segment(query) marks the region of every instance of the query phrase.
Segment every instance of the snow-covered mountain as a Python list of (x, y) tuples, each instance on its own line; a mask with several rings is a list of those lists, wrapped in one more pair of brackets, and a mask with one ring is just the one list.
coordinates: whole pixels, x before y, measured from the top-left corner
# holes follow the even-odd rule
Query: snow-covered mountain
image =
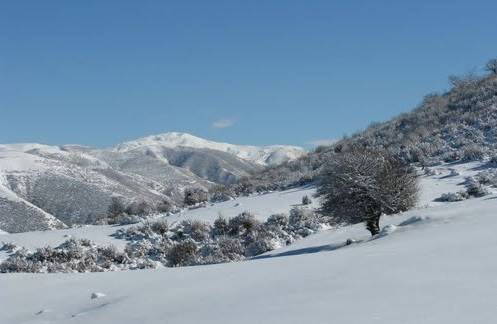
[(173, 203), (181, 200), (183, 190), (188, 187), (198, 187), (206, 189), (215, 183), (231, 183), (237, 179), (265, 166), (293, 159), (305, 153), (297, 147), (274, 146), (268, 147), (239, 146), (208, 141), (188, 134), (174, 133), (167, 133), (121, 144), (111, 149), (97, 149), (76, 145), (54, 146), (38, 144), (12, 144), (0, 145), (0, 229), (10, 232), (59, 228), (78, 223), (87, 224), (105, 217), (113, 197), (117, 196), (126, 202), (143, 201), (153, 205), (165, 200)]
[(128, 152), (137, 149), (147, 148), (151, 150), (166, 148), (173, 148), (185, 147), (199, 149), (207, 149), (229, 153), (239, 158), (261, 165), (275, 165), (289, 160), (293, 160), (304, 155), (305, 151), (301, 147), (279, 145), (265, 146), (261, 147), (255, 146), (236, 145), (211, 141), (191, 135), (187, 133), (170, 132), (162, 134), (150, 136), (132, 141), (126, 142), (117, 146), (114, 150), (120, 152)]

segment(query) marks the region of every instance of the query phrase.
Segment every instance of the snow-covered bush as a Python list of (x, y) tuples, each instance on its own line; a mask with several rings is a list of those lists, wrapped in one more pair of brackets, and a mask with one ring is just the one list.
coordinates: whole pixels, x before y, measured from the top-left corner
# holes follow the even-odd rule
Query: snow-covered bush
[(153, 205), (147, 202), (142, 200), (143, 201), (135, 201), (129, 204), (126, 208), (125, 212), (129, 215), (138, 215), (143, 216), (151, 214), (155, 211), (155, 209)]
[(218, 185), (216, 186), (215, 186), (209, 190), (210, 201), (213, 202), (222, 202), (232, 200), (236, 195), (232, 189), (231, 187), (224, 185)]
[(230, 260), (240, 260), (244, 254), (244, 248), (240, 240), (236, 238), (225, 237), (221, 237), (223, 238), (219, 239), (218, 244), (220, 250), (223, 256), (227, 257)]
[(310, 197), (306, 195), (302, 197), (302, 205), (308, 205), (312, 204), (312, 200), (309, 198)]
[(489, 193), (488, 190), (480, 183), (476, 182), (474, 183), (468, 184), (467, 187), (466, 192), (468, 196), (473, 197), (482, 197), (488, 194)]
[(209, 224), (202, 222), (198, 220), (185, 220), (181, 222), (172, 230), (174, 234), (172, 238), (173, 240), (180, 241), (188, 239), (192, 239), (196, 242), (203, 242), (208, 240), (210, 236), (211, 228)]
[[(132, 261), (135, 257), (143, 264), (145, 259), (160, 262), (166, 266), (176, 266), (228, 262), (242, 260), (247, 257), (251, 257), (291, 243), (296, 239), (310, 234), (320, 229), (327, 220), (320, 215), (306, 208), (297, 208), (291, 211), (291, 222), (286, 214), (273, 214), (263, 223), (257, 220), (254, 215), (244, 212), (234, 218), (226, 219), (220, 216), (215, 221), (213, 226), (197, 221), (185, 220), (168, 229), (167, 233), (158, 234), (153, 229), (152, 223), (136, 226), (125, 231), (119, 231), (119, 237), (128, 239), (132, 242), (125, 248)], [(197, 249), (192, 249), (194, 244)]]
[(154, 268), (160, 265), (171, 267), (210, 264), (243, 260), (291, 243), (297, 239), (310, 234), (322, 228), (327, 219), (307, 208), (295, 208), (290, 211), (290, 217), (284, 214), (271, 215), (265, 222), (259, 222), (253, 214), (246, 211), (231, 219), (218, 218), (212, 225), (196, 220), (185, 220), (172, 226), (162, 219), (151, 221), (116, 231), (115, 237), (129, 241), (124, 250), (120, 251), (113, 246), (98, 246), (88, 240), (69, 240), (57, 247), (40, 248), (33, 252), (22, 249), (16, 250), (0, 267), (1, 272), (87, 272)]
[(167, 220), (164, 220), (160, 219), (162, 220), (157, 220), (152, 222), (148, 222), (143, 226), (149, 226), (152, 232), (162, 236), (166, 234), (169, 228), (169, 224), (168, 224)]
[(477, 161), (482, 160), (485, 156), (486, 151), (483, 147), (473, 144), (474, 145), (469, 145), (464, 148), (462, 156), (462, 160), (465, 161)]
[(296, 207), (295, 207), (290, 210), (289, 221), (289, 225), (292, 231), (299, 235), (303, 237), (307, 236), (313, 233), (321, 228), (321, 216), (316, 213), (312, 210)]
[(172, 211), (174, 206), (173, 205), (172, 203), (166, 200), (163, 200), (157, 204), (155, 208), (157, 212), (162, 213), (167, 213)]
[(434, 176), (439, 174), (440, 173), (435, 170), (436, 169), (426, 167), (424, 170), (424, 174), (427, 176)]
[(207, 202), (208, 200), (208, 193), (205, 191), (199, 188), (189, 188), (184, 191), (184, 204), (188, 206), (191, 206), (196, 205), (200, 203)]
[(246, 248), (245, 255), (249, 257), (258, 255), (272, 250), (278, 247), (278, 246), (274, 244), (271, 240), (262, 238), (259, 238), (253, 242), (249, 243)]
[(289, 224), (289, 218), (287, 215), (283, 214), (272, 214), (274, 215), (270, 215), (266, 221), (266, 225), (270, 227), (285, 228), (287, 228)]
[(144, 218), (136, 215), (129, 215), (125, 213), (123, 213), (111, 218), (107, 218), (107, 224), (112, 225), (116, 225), (114, 224), (121, 225), (126, 225), (135, 224), (141, 222)]
[(484, 170), (486, 171), (482, 171), (477, 174), (475, 179), (474, 180), (483, 185), (497, 187), (497, 170)]
[(54, 248), (50, 247), (37, 248), (34, 252), (23, 249), (19, 250), (13, 254), (6, 260), (0, 264), (0, 272), (96, 272), (107, 271), (130, 268), (129, 262), (129, 258), (125, 252), (121, 252), (112, 246), (99, 246), (87, 240), (77, 240), (71, 239)]
[(220, 215), (214, 222), (213, 227), (213, 235), (216, 236), (223, 236), (228, 234), (229, 230), (229, 226), (228, 222), (225, 218)]
[(0, 251), (7, 251), (5, 252), (10, 253), (14, 252), (17, 248), (16, 244), (11, 242), (1, 242), (0, 247)]
[(450, 170), (449, 168), (449, 175), (447, 176), (452, 177), (459, 176), (460, 174), (460, 172), (455, 169), (451, 168)]
[(459, 192), (445, 193), (440, 196), (440, 197), (436, 199), (436, 201), (445, 202), (454, 202), (461, 201), (467, 199), (468, 199), (468, 195), (466, 192), (462, 191)]
[(261, 223), (256, 219), (254, 215), (248, 212), (244, 212), (229, 220), (228, 225), (228, 231), (229, 235), (234, 236), (242, 236), (247, 235), (257, 230)]
[(190, 240), (186, 240), (175, 244), (170, 248), (167, 254), (167, 258), (170, 266), (176, 267), (177, 266), (184, 266), (193, 265), (197, 263), (197, 253), (198, 249), (196, 243)]
[(215, 244), (212, 244), (204, 246), (200, 249), (200, 253), (202, 258), (202, 263), (205, 264), (222, 263), (227, 262), (240, 261), (245, 258), (245, 248), (239, 238), (227, 237), (228, 236), (219, 237)]
[(108, 208), (108, 216), (109, 218), (113, 218), (125, 213), (125, 208), (126, 210), (125, 204), (122, 198), (117, 196), (115, 196), (111, 198), (111, 200), (110, 204)]

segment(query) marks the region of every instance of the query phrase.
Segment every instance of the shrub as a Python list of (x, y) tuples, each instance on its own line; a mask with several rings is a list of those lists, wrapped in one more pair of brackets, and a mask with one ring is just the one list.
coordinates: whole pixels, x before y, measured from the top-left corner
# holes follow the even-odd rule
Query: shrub
[(123, 200), (119, 197), (115, 196), (111, 198), (111, 200), (110, 204), (108, 208), (108, 216), (109, 218), (113, 218), (119, 216), (124, 213), (125, 213), (125, 206)]
[(205, 191), (199, 188), (189, 188), (185, 190), (184, 195), (184, 203), (185, 205), (190, 206), (205, 202), (207, 202), (208, 198), (208, 193)]
[(462, 156), (462, 160), (465, 161), (475, 161), (482, 160), (485, 156), (485, 149), (476, 145), (471, 145), (464, 148)]
[(244, 254), (248, 257), (256, 256), (257, 255), (273, 250), (275, 247), (273, 243), (270, 240), (266, 239), (259, 238), (259, 239), (249, 244), (248, 245)]
[(302, 205), (308, 205), (312, 204), (312, 200), (306, 195), (304, 197), (303, 195), (302, 201)]
[(209, 225), (205, 223), (198, 220), (184, 220), (174, 229), (176, 237), (180, 240), (187, 239), (192, 239), (197, 242), (202, 242), (208, 240), (210, 236), (210, 231), (211, 229)]
[(100, 247), (88, 241), (70, 239), (57, 247), (45, 247), (37, 249), (33, 252), (23, 249), (16, 252), (0, 265), (0, 272), (89, 272), (104, 271), (127, 268), (127, 264), (129, 260), (128, 256), (123, 252), (118, 251), (114, 246)]
[(462, 191), (460, 192), (450, 193), (446, 193), (442, 194), (439, 198), (436, 199), (436, 201), (445, 202), (455, 202), (464, 200), (468, 198), (468, 194), (466, 192)]
[(154, 212), (154, 209), (151, 204), (147, 203), (148, 202), (141, 200), (143, 201), (135, 201), (126, 207), (126, 213), (130, 215), (142, 215), (140, 216), (148, 215)]
[(143, 220), (143, 218), (139, 216), (135, 215), (129, 215), (125, 213), (116, 216), (108, 219), (106, 224), (113, 225), (115, 224), (120, 225), (127, 225), (134, 224), (138, 223)]
[(304, 237), (307, 236), (320, 229), (321, 223), (318, 215), (314, 211), (302, 208), (295, 207), (290, 210), (289, 223), (290, 228), (297, 234)]
[(497, 171), (495, 170), (486, 170), (481, 172), (480, 172), (476, 175), (476, 179), (472, 179), (472, 181), (468, 181), (467, 185), (469, 185), (475, 181), (481, 184), (491, 186), (497, 186)]
[(245, 253), (244, 248), (242, 244), (239, 239), (227, 237), (222, 237), (218, 242), (219, 249), (222, 257), (230, 261), (237, 261), (242, 259)]
[(197, 220), (185, 220), (171, 227), (166, 220), (149, 221), (139, 225), (117, 230), (114, 236), (130, 240), (122, 253), (113, 246), (98, 246), (88, 240), (69, 240), (57, 247), (45, 247), (32, 252), (25, 250), (18, 250), (0, 265), (1, 272), (92, 272), (117, 270), (154, 268), (159, 264), (171, 267), (237, 261), (263, 253), (292, 242), (298, 238), (312, 233), (320, 228), (325, 219), (320, 215), (307, 208), (293, 208), (289, 217), (284, 214), (271, 215), (264, 223), (259, 222), (252, 214), (245, 212), (229, 220), (219, 217), (212, 226)]
[(240, 236), (246, 235), (257, 230), (261, 223), (256, 219), (254, 215), (248, 212), (244, 212), (229, 220), (228, 227), (229, 231), (228, 233), (233, 236), (242, 235)]
[(478, 183), (473, 183), (469, 185), (468, 184), (466, 192), (468, 196), (475, 197), (482, 197), (488, 194), (489, 193), (488, 191), (482, 184)]
[(223, 185), (216, 185), (218, 186), (214, 186), (209, 192), (211, 202), (222, 202), (232, 200), (233, 198), (236, 194), (230, 188), (230, 187)]
[(155, 233), (162, 236), (164, 235), (168, 232), (169, 228), (169, 224), (168, 224), (167, 220), (157, 220), (153, 222), (146, 223), (149, 227), (150, 225), (150, 230)]
[(222, 236), (227, 235), (229, 231), (229, 227), (228, 222), (225, 218), (220, 215), (214, 222), (213, 227), (213, 236)]
[(266, 221), (266, 225), (270, 226), (268, 227), (273, 227), (286, 228), (289, 224), (289, 217), (284, 214), (274, 214), (270, 216), (269, 216), (267, 220)]
[(164, 201), (159, 202), (156, 207), (157, 212), (162, 213), (167, 213), (172, 211), (173, 207), (172, 203), (166, 200), (162, 200)]
[(6, 242), (2, 242), (0, 246), (0, 251), (5, 251), (9, 253), (13, 253), (16, 249), (17, 247), (15, 243), (10, 242), (4, 243)]
[(171, 247), (167, 255), (167, 258), (170, 265), (174, 267), (179, 266), (186, 266), (195, 264), (197, 260), (197, 247), (195, 243), (191, 241), (184, 241), (175, 244)]

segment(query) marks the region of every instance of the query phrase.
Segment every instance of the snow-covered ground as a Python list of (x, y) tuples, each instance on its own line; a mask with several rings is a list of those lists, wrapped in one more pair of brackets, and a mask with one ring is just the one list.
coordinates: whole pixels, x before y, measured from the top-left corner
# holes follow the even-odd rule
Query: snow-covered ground
[[(383, 232), (373, 240), (361, 224), (322, 232), (249, 261), (216, 265), (136, 271), (77, 274), (0, 274), (0, 323), (291, 323), (494, 323), (497, 315), (497, 258), (496, 216), (497, 197), (494, 193), (485, 197), (450, 203), (432, 202), (443, 193), (462, 190), (465, 176), (476, 174), (478, 165), (474, 163), (438, 167), (440, 174), (424, 177), (421, 182), (422, 192), (419, 207), (411, 211), (382, 219)], [(211, 220), (220, 212), (228, 217), (240, 210), (250, 209), (261, 217), (290, 208), (313, 189), (306, 189), (245, 198), (188, 212), (181, 216)], [(107, 235), (117, 227), (87, 227), (68, 230), (2, 235), (0, 240), (30, 243), (34, 246), (49, 243), (53, 236), (62, 240), (63, 234), (113, 241)], [(347, 246), (343, 243), (350, 238), (357, 242)]]

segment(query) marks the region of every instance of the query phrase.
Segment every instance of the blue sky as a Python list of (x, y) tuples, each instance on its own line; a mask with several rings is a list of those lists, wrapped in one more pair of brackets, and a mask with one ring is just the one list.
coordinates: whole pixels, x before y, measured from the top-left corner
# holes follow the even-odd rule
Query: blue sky
[(211, 139), (243, 144), (291, 144), (302, 145), (339, 137), (365, 127), (372, 121), (382, 121), (416, 106), (427, 93), (447, 90), (447, 75), (481, 70), (486, 60), (497, 56), (497, 1), (282, 1), (50, 1), (3, 1), (0, 5), (0, 143), (35, 141), (52, 144), (78, 143), (96, 146), (109, 146), (125, 140), (168, 131), (183, 131)]

